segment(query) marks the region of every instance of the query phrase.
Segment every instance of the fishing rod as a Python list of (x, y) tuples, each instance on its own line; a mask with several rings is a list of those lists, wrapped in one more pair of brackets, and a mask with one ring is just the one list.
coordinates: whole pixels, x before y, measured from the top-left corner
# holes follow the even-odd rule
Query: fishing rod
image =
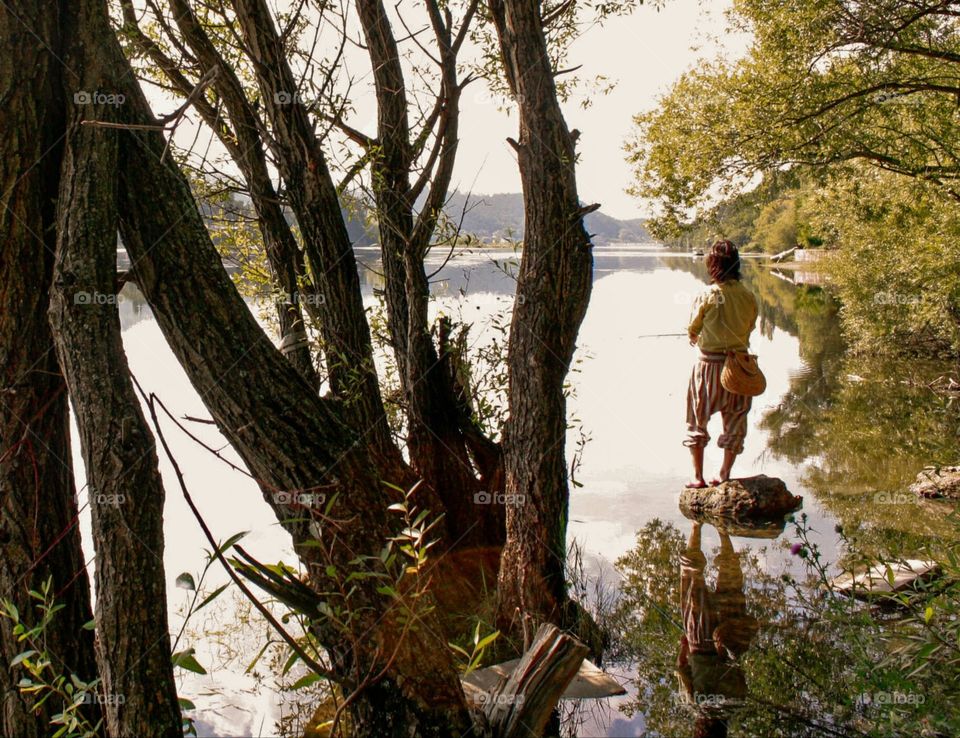
[(641, 338), (648, 338), (671, 337), (686, 337), (689, 335), (686, 333), (663, 333), (661, 334), (643, 334), (636, 337)]

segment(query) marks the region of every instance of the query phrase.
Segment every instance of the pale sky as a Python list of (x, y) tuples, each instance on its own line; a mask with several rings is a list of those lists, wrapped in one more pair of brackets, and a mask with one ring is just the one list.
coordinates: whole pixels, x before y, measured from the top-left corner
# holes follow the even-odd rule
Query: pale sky
[[(582, 64), (581, 74), (588, 79), (602, 74), (618, 83), (609, 96), (594, 96), (593, 106), (585, 110), (573, 99), (563, 108), (570, 127), (581, 131), (578, 147), (581, 158), (577, 174), (581, 200), (601, 203), (603, 212), (622, 219), (647, 216), (643, 203), (625, 193), (631, 174), (622, 146), (631, 131), (633, 114), (655, 107), (657, 97), (703, 54), (713, 57), (718, 46), (710, 39), (723, 31), (725, 24), (723, 14), (730, 2), (701, 0), (669, 0), (661, 11), (645, 5), (628, 17), (611, 19), (606, 25), (589, 30), (570, 50), (569, 65)], [(476, 98), (485, 99), (482, 88), (464, 96), (463, 133), (456, 172), (462, 190), (471, 188), (477, 193), (518, 192), (521, 187), (515, 157), (505, 138), (516, 135), (516, 116), (508, 118), (491, 104), (476, 103)], [(734, 56), (742, 54), (747, 40), (740, 36), (724, 38), (724, 52)]]
[[(701, 56), (715, 56), (721, 44), (725, 55), (740, 56), (748, 43), (744, 37), (725, 34), (724, 14), (731, 0), (667, 0), (662, 10), (643, 5), (630, 16), (613, 18), (586, 31), (569, 50), (568, 66), (583, 65), (578, 74), (589, 81), (601, 74), (616, 85), (608, 95), (592, 95), (593, 105), (583, 110), (580, 97), (571, 98), (563, 107), (570, 127), (580, 129), (578, 180), (580, 196), (585, 202), (600, 202), (604, 213), (623, 219), (649, 216), (649, 207), (625, 193), (632, 175), (622, 147), (632, 129), (632, 115), (655, 107), (657, 97)], [(453, 188), (480, 194), (521, 191), (515, 155), (505, 138), (517, 135), (517, 116), (498, 107), (481, 80), (467, 87), (462, 99), (461, 138)], [(372, 136), (376, 133), (375, 102), (368, 57), (363, 49), (350, 47), (343, 60), (354, 81), (351, 94), (356, 111), (347, 122)], [(196, 130), (187, 122), (178, 129), (175, 137), (180, 146), (194, 146), (194, 151), (202, 153), (208, 147), (205, 135), (195, 139)], [(175, 105), (153, 89), (147, 91), (158, 113), (167, 113)], [(394, 30), (398, 38), (407, 34), (398, 23)], [(220, 148), (215, 142), (208, 151), (213, 152)], [(289, 0), (275, 0), (282, 8)], [(344, 0), (347, 9), (353, 4)]]

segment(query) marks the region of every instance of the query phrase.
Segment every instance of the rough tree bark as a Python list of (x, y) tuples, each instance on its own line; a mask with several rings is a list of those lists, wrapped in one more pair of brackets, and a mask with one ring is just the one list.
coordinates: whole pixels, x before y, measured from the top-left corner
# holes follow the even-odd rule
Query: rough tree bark
[[(501, 505), (474, 505), (474, 494), (502, 490), (502, 459), (498, 446), (483, 435), (458, 396), (447, 346), (434, 347), (427, 320), (428, 286), (423, 261), (449, 186), (458, 144), (458, 104), (462, 86), (457, 79), (457, 54), (470, 28), (479, 0), (470, 3), (455, 35), (452, 16), (433, 1), (427, 4), (436, 39), (443, 80), (436, 104), (416, 142), (410, 140), (405, 83), (392, 30), (382, 3), (364, 1), (357, 4), (374, 72), (379, 108), (379, 136), (372, 140), (335, 120), (356, 142), (365, 146), (374, 168), (374, 185), (386, 278), (388, 324), (404, 392), (409, 427), (408, 448), (412, 465), (443, 499), (448, 540), (462, 548), (489, 547), (486, 560), (495, 561), (504, 537), (504, 512)], [(266, 127), (249, 101), (241, 83), (185, 0), (169, 0), (183, 45), (190, 50), (200, 69), (217, 71), (211, 83), (231, 122), (228, 126), (204, 97), (191, 94), (193, 85), (161, 48), (139, 30), (132, 0), (123, 0), (126, 30), (184, 97), (189, 97), (202, 118), (220, 138), (243, 173), (260, 220), (269, 256), (272, 241), (285, 244), (293, 238), (288, 226), (267, 214), (280, 211), (266, 168), (265, 138), (259, 131)], [(274, 69), (279, 53), (268, 62), (250, 55), (255, 68), (261, 68), (260, 80), (273, 112), (285, 121), (271, 145), (283, 172), (298, 173), (306, 160), (309, 174), (296, 185), (331, 190), (318, 148), (305, 155), (291, 136), (301, 134), (308, 119), (293, 108), (301, 105), (286, 71)], [(256, 4), (246, 4), (247, 33), (269, 52), (280, 46), (271, 23), (249, 21), (268, 17)], [(342, 252), (329, 248), (312, 248), (311, 262), (322, 272), (333, 266), (338, 271)], [(277, 250), (275, 273), (295, 273), (302, 283), (304, 275), (289, 267), (299, 255), (295, 245)], [(296, 212), (309, 205), (315, 223), (326, 206), (322, 199), (304, 192), (291, 197)], [(437, 140), (415, 185), (410, 184), (410, 171), (435, 127)], [(311, 316), (322, 326), (324, 316), (311, 304), (312, 293), (306, 294)], [(425, 203), (418, 218), (414, 216), (414, 202), (426, 190)], [(341, 237), (339, 231), (326, 235), (334, 243)], [(288, 197), (293, 188), (285, 182)]]
[[(0, 597), (12, 599), (25, 622), (35, 622), (35, 602), (26, 595), (50, 576), (59, 603), (65, 606), (56, 616), (56, 626), (46, 639), (56, 669), (91, 682), (97, 677), (93, 633), (81, 627), (92, 618), (88, 580), (80, 540), (69, 434), (66, 386), (58, 366), (47, 315), (55, 243), (54, 208), (63, 114), (58, 78), (64, 72), (53, 50), (58, 47), (57, 19), (40, 0), (0, 6), (0, 287)], [(63, 707), (52, 699), (34, 715), (32, 700), (16, 689), (21, 673), (9, 667), (10, 660), (25, 648), (12, 637), (10, 620), (0, 618), (0, 735), (30, 738), (49, 735), (50, 718)], [(100, 719), (100, 710), (92, 704), (84, 712), (93, 725)]]
[[(401, 463), (384, 457), (359, 428), (351, 430), (343, 419), (351, 416), (338, 400), (318, 397), (270, 342), (246, 307), (223, 268), (185, 180), (170, 157), (162, 158), (167, 143), (158, 131), (124, 130), (118, 134), (120, 228), (133, 262), (134, 277), (149, 302), (170, 345), (222, 431), (246, 463), (281, 523), (288, 531), (316, 586), (331, 589), (338, 585), (326, 575), (327, 564), (347, 573), (358, 566), (352, 563), (359, 554), (374, 555), (398, 526), (386, 508), (391, 500), (382, 482), (409, 484), (417, 478)], [(353, 597), (355, 637), (350, 638), (327, 620), (320, 625), (320, 637), (348, 691), (364, 683), (368, 674), (376, 677), (350, 705), (356, 735), (445, 735), (469, 729), (470, 721), (457, 675), (434, 613), (424, 613), (409, 630), (404, 627), (401, 616), (376, 589), (378, 580), (359, 580)], [(119, 112), (127, 124), (157, 125), (113, 34), (98, 14), (90, 16), (90, 49), (114, 75), (106, 84), (127, 97)], [(290, 492), (338, 495), (329, 515), (345, 522), (341, 526), (289, 497)]]
[[(328, 591), (337, 585), (324, 574), (328, 563), (347, 573), (357, 567), (349, 563), (361, 554), (372, 555), (392, 533), (383, 480), (404, 486), (414, 480), (402, 464), (387, 466), (380, 455), (363, 441), (362, 429), (352, 430), (341, 419), (339, 404), (310, 393), (254, 321), (224, 271), (181, 174), (168, 163), (160, 164), (163, 139), (151, 134), (127, 134), (120, 149), (132, 172), (121, 171), (122, 234), (136, 263), (136, 277), (168, 341), (221, 430), (247, 464), (276, 515), (289, 533), (316, 586)], [(358, 735), (401, 735), (413, 725), (424, 735), (443, 735), (448, 726), (466, 726), (466, 711), (453, 666), (434, 617), (429, 616), (401, 642), (397, 616), (369, 582), (359, 582), (356, 599), (358, 642), (329, 627), (320, 637), (349, 690), (360, 685), (362, 675), (385, 668), (389, 653), (398, 652), (382, 679), (351, 704), (353, 722)], [(318, 510), (289, 503), (281, 492), (339, 495), (329, 514), (347, 523), (339, 527), (328, 524)], [(319, 539), (330, 549), (315, 546)]]
[(507, 506), (507, 542), (502, 555), (499, 581), (500, 619), (508, 627), (517, 611), (564, 626), (567, 597), (564, 574), (569, 491), (565, 453), (567, 423), (564, 384), (574, 352), (577, 334), (588, 304), (592, 280), (592, 245), (581, 219), (592, 208), (582, 208), (577, 193), (575, 170), (575, 136), (568, 130), (557, 97), (538, 0), (489, 0), (488, 6), (498, 34), (506, 79), (519, 107), (520, 139), (512, 143), (517, 153), (525, 204), (524, 243), (511, 328), (508, 360), (510, 416), (504, 432)]
[(118, 105), (97, 101), (111, 99), (110, 59), (96, 53), (87, 36), (90, 20), (107, 25), (105, 9), (97, 0), (75, 0), (66, 5), (61, 16), (65, 47), (63, 58), (75, 74), (64, 77), (67, 104), (66, 141), (60, 173), (57, 227), (58, 244), (50, 312), (56, 346), (72, 398), (90, 490), (92, 534), (96, 551), (96, 600), (97, 652), (103, 689), (107, 728), (110, 735), (173, 738), (183, 734), (171, 659), (163, 560), (163, 507), (165, 495), (154, 445), (131, 380), (123, 347), (116, 299), (117, 281), (115, 246), (117, 234), (116, 185), (117, 152), (116, 131), (89, 124), (115, 121)]
[(184, 41), (205, 72), (215, 72), (210, 85), (217, 93), (230, 122), (225, 121), (219, 110), (202, 95), (193, 95), (194, 83), (188, 80), (177, 63), (140, 29), (132, 0), (121, 0), (125, 32), (134, 40), (138, 47), (165, 75), (169, 81), (193, 106), (208, 127), (217, 135), (246, 180), (255, 210), (269, 265), (283, 294), (277, 303), (280, 334), (285, 353), (312, 387), (319, 388), (319, 380), (305, 333), (303, 307), (318, 316), (319, 296), (306, 274), (301, 254), (270, 177), (258, 119), (244, 92), (243, 87), (234, 69), (227, 65), (204, 30), (189, 4), (182, 0), (170, 0), (170, 6)]
[(301, 231), (311, 277), (324, 299), (319, 307), (323, 345), (331, 389), (341, 400), (349, 421), (385, 457), (398, 457), (387, 423), (374, 364), (371, 338), (362, 299), (356, 260), (342, 214), (338, 195), (305, 105), (299, 96), (297, 81), (284, 52), (284, 46), (265, 0), (233, 0), (232, 4), (255, 72), (263, 103), (272, 127), (275, 157)]

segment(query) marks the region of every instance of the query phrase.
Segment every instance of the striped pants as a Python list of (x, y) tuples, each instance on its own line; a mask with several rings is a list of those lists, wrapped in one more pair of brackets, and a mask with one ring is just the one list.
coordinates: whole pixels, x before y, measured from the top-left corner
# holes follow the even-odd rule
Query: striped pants
[(718, 439), (718, 446), (737, 454), (742, 453), (747, 427), (747, 416), (752, 404), (752, 397), (730, 393), (720, 383), (725, 354), (702, 353), (693, 369), (687, 393), (687, 435), (684, 445), (690, 447), (705, 447), (710, 439), (707, 429), (708, 422), (713, 414), (720, 411), (724, 430)]

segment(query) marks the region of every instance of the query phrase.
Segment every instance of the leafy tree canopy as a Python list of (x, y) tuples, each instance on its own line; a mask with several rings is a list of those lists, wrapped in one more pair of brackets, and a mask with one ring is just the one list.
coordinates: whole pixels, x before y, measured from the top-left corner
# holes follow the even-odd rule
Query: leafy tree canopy
[(663, 98), (658, 109), (636, 116), (637, 136), (626, 145), (637, 175), (634, 194), (655, 199), (663, 207), (658, 222), (665, 233), (693, 211), (753, 181), (758, 173), (799, 165), (826, 166), (858, 160), (888, 171), (933, 182), (956, 198), (960, 165), (960, 32), (958, 3), (941, 0), (790, 0), (736, 0), (729, 16), (732, 29), (752, 34), (753, 41), (746, 56), (736, 62), (723, 58), (704, 63), (684, 75)]

